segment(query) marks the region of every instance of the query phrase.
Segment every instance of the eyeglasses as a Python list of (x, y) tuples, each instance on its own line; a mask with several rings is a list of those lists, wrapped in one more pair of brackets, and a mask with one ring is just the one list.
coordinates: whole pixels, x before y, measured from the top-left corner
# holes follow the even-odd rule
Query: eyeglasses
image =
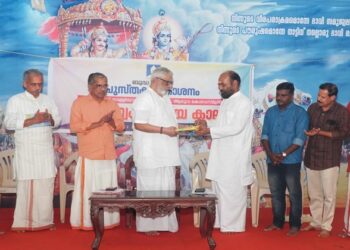
[(172, 81), (166, 80), (162, 78), (158, 77), (155, 77), (158, 79), (163, 81), (167, 84), (169, 85), (173, 85), (174, 82)]

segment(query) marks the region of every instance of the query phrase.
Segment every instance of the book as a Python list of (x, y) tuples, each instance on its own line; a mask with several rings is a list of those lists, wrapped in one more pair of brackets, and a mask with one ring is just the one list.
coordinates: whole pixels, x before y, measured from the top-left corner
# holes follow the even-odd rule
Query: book
[(190, 131), (194, 131), (198, 130), (199, 126), (194, 125), (192, 126), (188, 126), (180, 128), (177, 128), (177, 132), (183, 132)]
[(120, 188), (107, 188), (103, 190), (100, 190), (92, 192), (93, 195), (119, 195), (124, 194), (125, 190)]

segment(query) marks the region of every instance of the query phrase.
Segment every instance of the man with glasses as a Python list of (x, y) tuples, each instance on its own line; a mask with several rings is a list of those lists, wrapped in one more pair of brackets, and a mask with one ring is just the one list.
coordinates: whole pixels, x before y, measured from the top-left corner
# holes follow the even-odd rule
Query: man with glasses
[[(115, 102), (106, 98), (108, 84), (106, 75), (100, 73), (91, 73), (88, 78), (88, 84), (89, 96), (79, 96), (74, 102), (71, 111), (70, 124), (71, 132), (77, 133), (79, 157), (76, 169), (70, 221), (73, 229), (92, 230), (92, 225), (90, 217), (90, 203), (89, 199), (93, 191), (99, 191), (111, 187), (117, 187), (117, 168), (115, 160), (116, 156), (114, 138), (114, 131), (123, 132), (124, 128), (124, 124), (120, 108)], [(119, 213), (115, 211), (114, 212), (104, 211), (104, 222), (105, 228), (111, 228), (119, 225)]]
[(16, 205), (14, 215), (14, 220), (12, 226), (12, 230), (17, 231), (34, 231), (54, 228), (53, 215), (53, 204), (54, 182), (56, 174), (56, 167), (54, 163), (54, 154), (52, 134), (53, 128), (59, 125), (61, 119), (56, 104), (46, 95), (42, 94), (43, 82), (43, 75), (38, 69), (29, 69), (23, 73), (23, 85), (25, 92), (15, 95), (8, 100), (4, 123), (7, 130), (14, 130), (15, 143), (16, 145), (13, 163), (14, 163), (15, 178), (17, 182), (17, 188)]
[[(154, 70), (151, 76), (151, 83), (149, 88), (136, 98), (132, 106), (133, 118), (133, 141), (134, 161), (137, 168), (137, 191), (156, 190), (175, 190), (175, 167), (180, 165), (177, 131), (177, 122), (175, 112), (172, 106), (168, 93), (173, 87), (173, 73), (167, 68), (161, 67)], [(175, 212), (170, 215), (154, 219), (150, 218), (143, 218), (137, 214), (136, 222), (137, 232), (144, 232), (148, 235), (159, 235), (158, 231), (165, 231), (176, 232), (178, 229), (178, 225)]]

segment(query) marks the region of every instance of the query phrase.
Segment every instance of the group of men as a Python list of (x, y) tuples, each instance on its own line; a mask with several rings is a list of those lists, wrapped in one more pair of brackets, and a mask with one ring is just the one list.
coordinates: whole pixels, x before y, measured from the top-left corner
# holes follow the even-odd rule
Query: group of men
[[(262, 144), (268, 157), (268, 180), (272, 196), (273, 223), (265, 228), (264, 231), (282, 230), (285, 220), (285, 213), (286, 207), (285, 196), (286, 188), (288, 189), (291, 207), (290, 211), (288, 236), (296, 236), (301, 228), (302, 206), (302, 196), (300, 176), (301, 167), (303, 159), (306, 168), (307, 184), (310, 201), (310, 209), (312, 218), (310, 224), (300, 230), (305, 231), (319, 230), (318, 236), (323, 238), (330, 237), (336, 204), (337, 183), (341, 159), (342, 147), (343, 140), (350, 134), (350, 121), (349, 110), (335, 101), (339, 90), (334, 83), (325, 83), (320, 85), (317, 99), (317, 103), (313, 103), (307, 111), (293, 103), (294, 85), (289, 82), (284, 82), (277, 85), (276, 96), (276, 105), (268, 109), (265, 116), (262, 132)], [(304, 158), (302, 149), (307, 143)]]
[[(263, 128), (262, 143), (268, 157), (269, 184), (271, 188), (274, 219), (273, 224), (264, 230), (269, 231), (282, 228), (284, 223), (285, 203), (284, 196), (286, 187), (289, 191), (291, 202), (290, 230), (289, 235), (297, 234), (301, 225), (301, 201), (300, 172), (304, 143), (308, 135), (309, 139), (305, 157), (305, 164), (307, 168), (311, 213), (314, 218), (306, 230), (322, 229), (320, 235), (324, 236), (331, 231), (331, 225), (334, 213), (336, 184), (340, 162), (340, 151), (342, 139), (348, 134), (349, 115), (347, 110), (336, 102), (337, 89), (334, 84), (321, 84), (317, 103), (310, 106), (308, 113), (293, 103), (294, 85), (286, 82), (277, 86), (276, 105), (267, 111)], [(52, 100), (42, 93), (43, 76), (40, 71), (32, 69), (24, 72), (23, 83), (25, 92), (10, 98), (5, 115), (5, 125), (7, 129), (15, 131), (15, 141), (16, 145), (14, 163), (17, 185), (17, 198), (12, 231), (29, 231), (54, 228), (53, 217), (53, 188), (56, 171), (54, 164), (52, 137), (52, 129), (60, 124), (60, 119), (57, 108)], [(212, 139), (206, 178), (212, 181), (213, 189), (218, 199), (217, 204), (215, 226), (225, 233), (240, 232), (245, 231), (248, 186), (253, 182), (251, 158), (251, 143), (254, 131), (253, 124), (254, 109), (250, 100), (240, 92), (241, 77), (234, 71), (225, 71), (218, 78), (218, 89), (223, 100), (216, 120), (212, 122), (201, 120), (195, 121), (198, 126), (197, 135), (210, 135)], [(77, 134), (79, 157), (75, 173), (75, 184), (72, 201), (70, 222), (73, 229), (92, 230), (89, 198), (94, 191), (117, 186), (117, 172), (115, 158), (114, 132), (124, 132), (124, 123), (120, 109), (116, 103), (106, 97), (108, 85), (108, 78), (103, 73), (91, 73), (88, 78), (89, 95), (77, 97), (72, 106), (70, 117), (70, 131)], [(137, 168), (137, 190), (175, 190), (175, 170), (180, 164), (176, 115), (168, 94), (174, 85), (173, 72), (163, 66), (152, 71), (149, 88), (137, 97), (132, 105), (134, 162)], [(137, 231), (156, 236), (161, 231), (177, 232), (178, 228), (176, 213), (156, 219), (142, 217), (137, 214), (136, 223)], [(104, 224), (107, 229), (119, 225), (119, 211), (104, 211)]]

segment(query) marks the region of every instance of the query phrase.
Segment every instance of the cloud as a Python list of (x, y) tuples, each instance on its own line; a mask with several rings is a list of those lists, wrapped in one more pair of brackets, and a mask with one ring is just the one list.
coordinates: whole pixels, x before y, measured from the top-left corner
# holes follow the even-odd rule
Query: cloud
[(339, 51), (338, 54), (333, 54), (328, 57), (330, 58), (327, 58), (327, 67), (330, 69), (336, 68), (339, 65), (343, 64), (348, 63), (350, 59), (350, 55), (349, 51), (346, 51), (342, 50), (344, 51)]
[(255, 57), (250, 62), (256, 65), (265, 65), (262, 67), (256, 68), (255, 75), (255, 79), (266, 76), (282, 70), (290, 66), (291, 64), (299, 62), (303, 60), (304, 56), (301, 52), (295, 51), (290, 51), (286, 49), (276, 49), (274, 50), (264, 51), (256, 53)]

